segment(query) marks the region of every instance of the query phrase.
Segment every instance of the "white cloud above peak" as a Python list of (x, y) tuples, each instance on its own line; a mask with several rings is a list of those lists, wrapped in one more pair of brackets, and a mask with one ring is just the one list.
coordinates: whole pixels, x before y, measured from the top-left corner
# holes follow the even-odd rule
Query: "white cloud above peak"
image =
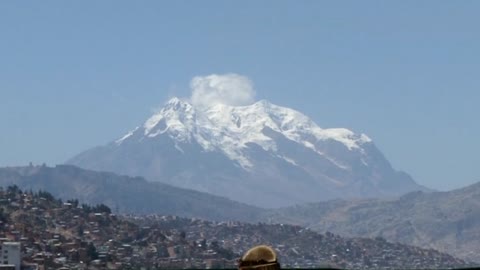
[(232, 73), (220, 75), (214, 74), (206, 76), (196, 76), (191, 80), (190, 85), (192, 92), (190, 99), (191, 103), (196, 107), (203, 108), (218, 104), (223, 104), (233, 106), (240, 106), (252, 104), (255, 100), (256, 93), (253, 87), (253, 83), (248, 77)]

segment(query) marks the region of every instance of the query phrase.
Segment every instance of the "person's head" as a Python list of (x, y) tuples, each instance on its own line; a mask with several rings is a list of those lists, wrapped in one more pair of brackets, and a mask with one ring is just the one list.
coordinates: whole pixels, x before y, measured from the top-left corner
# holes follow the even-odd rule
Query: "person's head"
[(270, 247), (265, 245), (261, 245), (252, 248), (246, 252), (239, 262), (239, 270), (280, 270), (280, 265), (278, 261), (277, 262), (277, 257), (275, 251)]

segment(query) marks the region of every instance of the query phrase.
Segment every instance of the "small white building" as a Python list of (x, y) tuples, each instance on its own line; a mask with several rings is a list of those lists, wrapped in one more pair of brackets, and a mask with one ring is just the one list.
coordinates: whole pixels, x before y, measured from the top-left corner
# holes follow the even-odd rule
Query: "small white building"
[(21, 266), (21, 249), (20, 242), (3, 242), (0, 246), (0, 266), (5, 265), (13, 265), (15, 266), (15, 270), (20, 270)]

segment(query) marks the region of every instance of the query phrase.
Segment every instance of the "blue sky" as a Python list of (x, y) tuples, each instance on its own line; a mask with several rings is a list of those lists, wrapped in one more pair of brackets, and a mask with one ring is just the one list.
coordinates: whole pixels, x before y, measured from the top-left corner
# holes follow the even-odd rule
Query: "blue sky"
[(368, 134), (396, 168), (408, 172), (421, 184), (442, 190), (460, 187), (480, 180), (479, 165), (480, 127), (479, 123), (480, 49), (480, 1), (175, 1), (57, 1), (0, 1), (0, 166), (45, 162), (49, 165), (57, 164), (88, 148), (108, 142), (119, 137), (142, 122), (170, 96), (190, 96), (188, 84), (193, 76), (234, 72), (249, 77), (254, 83), (258, 99), (267, 99), (276, 104), (298, 109), (312, 118), (322, 127), (343, 127)]

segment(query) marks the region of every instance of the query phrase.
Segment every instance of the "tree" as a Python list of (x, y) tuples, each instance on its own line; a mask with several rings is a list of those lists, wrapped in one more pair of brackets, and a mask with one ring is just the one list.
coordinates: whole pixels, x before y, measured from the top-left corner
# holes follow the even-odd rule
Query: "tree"
[(22, 192), (18, 186), (16, 185), (11, 185), (13, 186), (8, 186), (7, 188), (7, 192), (11, 194), (15, 194), (19, 193), (21, 194)]
[(92, 207), (87, 204), (82, 204), (81, 207), (87, 214), (92, 212)]
[(50, 193), (46, 191), (39, 190), (38, 195), (41, 198), (43, 198), (50, 202), (54, 201), (55, 200), (54, 196)]
[(71, 204), (73, 208), (77, 208), (79, 204), (79, 201), (76, 199), (72, 199), (74, 200), (66, 200), (68, 201), (66, 202)]
[(80, 237), (84, 235), (84, 229), (82, 225), (81, 225), (77, 227), (77, 233), (79, 237), (80, 235)]
[(103, 204), (98, 204), (100, 205), (96, 205), (93, 209), (92, 208), (93, 212), (101, 213), (104, 213), (111, 214), (111, 209), (107, 206)]
[(86, 249), (87, 255), (90, 259), (90, 260), (94, 260), (98, 259), (98, 252), (97, 252), (95, 247), (93, 243), (91, 242), (90, 242), (87, 247), (87, 251)]
[(6, 223), (8, 218), (8, 214), (5, 213), (3, 208), (0, 208), (0, 221), (3, 221), (1, 222)]

